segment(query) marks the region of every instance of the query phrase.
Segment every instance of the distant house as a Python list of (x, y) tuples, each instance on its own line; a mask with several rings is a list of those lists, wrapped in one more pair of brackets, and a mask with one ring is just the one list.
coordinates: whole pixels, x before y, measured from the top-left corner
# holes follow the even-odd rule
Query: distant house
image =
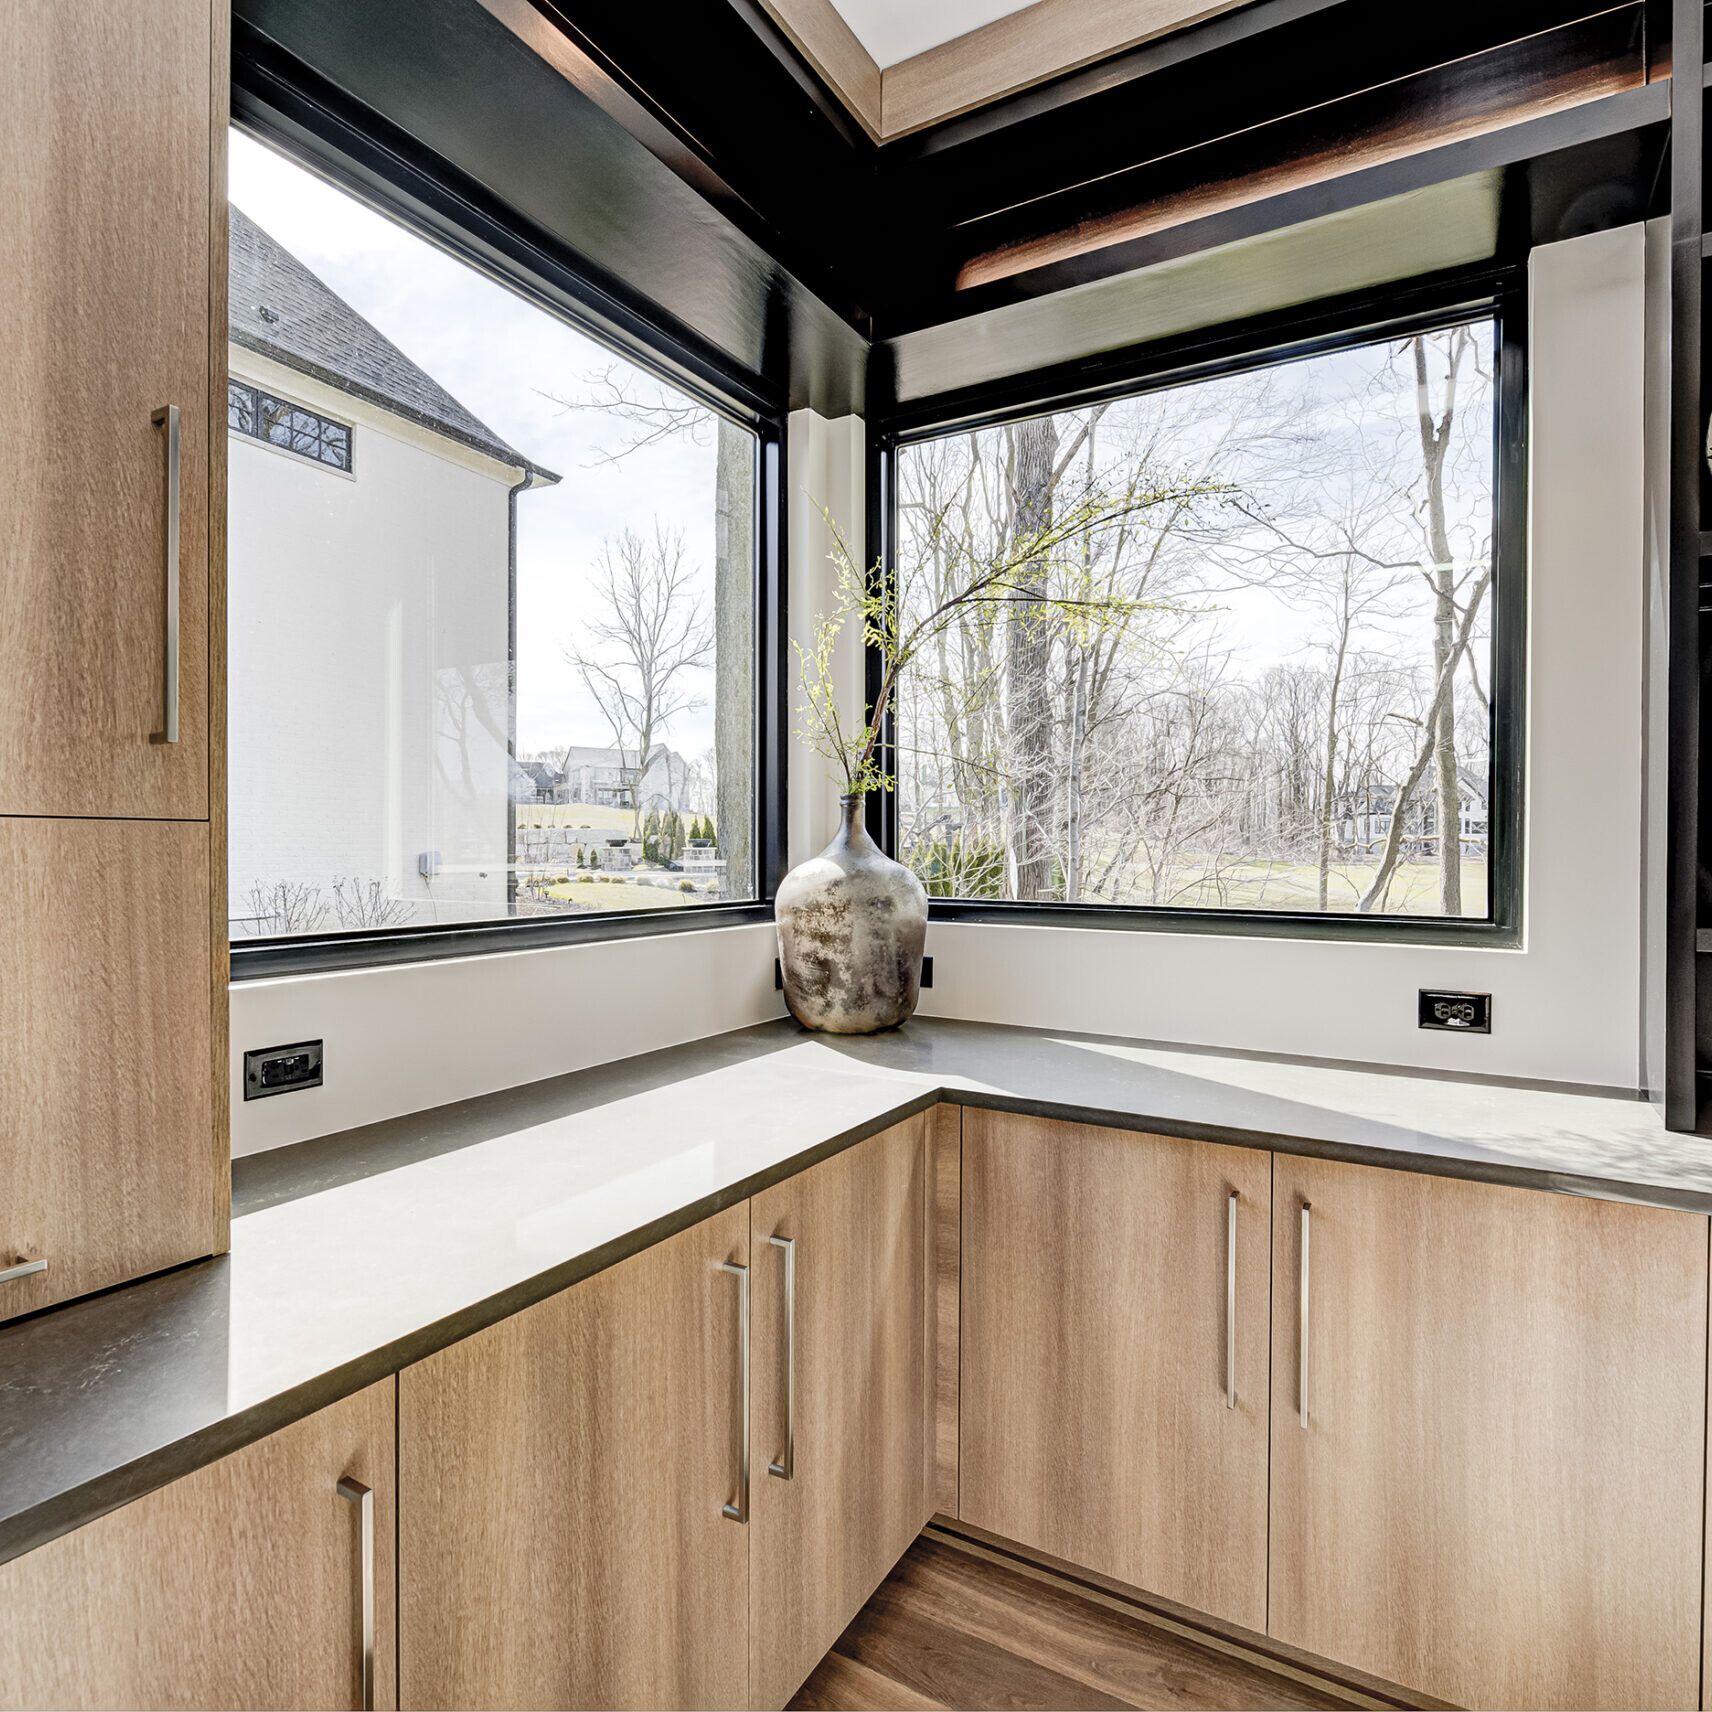
[(378, 882), (397, 920), (456, 920), (505, 912), (512, 847), (514, 532), (517, 495), (560, 480), (498, 436), (237, 207), (230, 209), (229, 386), (229, 676), (242, 691), (231, 698), (230, 907), (237, 933), (281, 931), (264, 900), (279, 882), (312, 889), (328, 906), (327, 928), (351, 925), (330, 913), (334, 881)]
[(637, 767), (634, 754), (614, 747), (572, 746), (517, 763), (536, 793), (528, 801), (556, 804), (579, 804), (637, 810), (644, 814), (659, 809), (685, 808), (690, 765), (683, 757), (662, 744), (654, 746), (646, 769)]
[[(1335, 801), (1333, 835), (1339, 860), (1361, 861), (1379, 856), (1390, 834), (1398, 788), (1388, 784), (1340, 795)], [(1461, 767), (1458, 772), (1459, 834), (1463, 859), (1485, 861), (1488, 850), (1488, 785), (1486, 776)], [(1436, 860), (1439, 853), (1438, 805), (1435, 793), (1422, 784), (1406, 806), (1401, 834), (1401, 854), (1404, 861)]]

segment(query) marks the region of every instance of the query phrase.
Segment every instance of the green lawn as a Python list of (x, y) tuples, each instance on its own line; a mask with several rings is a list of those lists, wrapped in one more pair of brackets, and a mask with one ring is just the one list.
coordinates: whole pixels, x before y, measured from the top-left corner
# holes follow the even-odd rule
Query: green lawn
[[(1198, 861), (1181, 865), (1173, 885), (1162, 890), (1162, 900), (1178, 907), (1318, 910), (1318, 869), (1316, 864), (1250, 863), (1225, 867), (1218, 881), (1197, 881), (1205, 866)], [(1436, 862), (1398, 864), (1384, 908), (1390, 914), (1431, 915), (1439, 912), (1439, 872)], [(1375, 870), (1372, 864), (1333, 864), (1329, 878), (1327, 910), (1353, 913)], [(1462, 906), (1464, 915), (1481, 916), (1486, 908), (1486, 864), (1467, 860), (1462, 865)], [(1147, 901), (1139, 895), (1131, 901)]]
[(679, 907), (693, 901), (705, 901), (705, 894), (685, 893), (677, 889), (677, 879), (668, 877), (667, 886), (645, 886), (629, 881), (591, 879), (574, 880), (545, 888), (545, 896), (556, 900), (575, 904), (582, 908), (606, 912)]
[(516, 805), (516, 812), (518, 828), (552, 827), (587, 828), (604, 831), (630, 833), (634, 826), (634, 816), (629, 809), (607, 805), (575, 804), (563, 805), (537, 804)]

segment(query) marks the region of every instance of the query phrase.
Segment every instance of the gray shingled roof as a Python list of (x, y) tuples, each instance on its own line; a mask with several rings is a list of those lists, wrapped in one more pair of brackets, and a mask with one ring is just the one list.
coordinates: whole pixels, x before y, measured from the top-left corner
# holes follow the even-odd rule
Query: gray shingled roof
[(502, 440), (237, 206), (230, 206), (229, 336), (232, 342), (320, 380), (500, 460), (533, 471), (539, 480), (560, 480)]

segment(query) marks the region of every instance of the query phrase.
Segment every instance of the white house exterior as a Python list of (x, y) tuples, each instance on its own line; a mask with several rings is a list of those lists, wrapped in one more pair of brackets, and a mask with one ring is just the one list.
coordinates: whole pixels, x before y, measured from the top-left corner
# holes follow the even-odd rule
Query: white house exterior
[[(466, 919), (505, 914), (513, 830), (511, 804), (514, 494), (558, 479), (504, 444), (286, 251), (233, 209), (229, 365), (234, 386), (229, 443), (230, 912), (237, 935)], [(293, 406), (310, 456), (256, 437), (262, 430), (289, 441), (289, 424), (275, 401)], [(282, 919), (282, 900), (293, 899), (320, 921)], [(365, 919), (380, 898), (382, 921)]]

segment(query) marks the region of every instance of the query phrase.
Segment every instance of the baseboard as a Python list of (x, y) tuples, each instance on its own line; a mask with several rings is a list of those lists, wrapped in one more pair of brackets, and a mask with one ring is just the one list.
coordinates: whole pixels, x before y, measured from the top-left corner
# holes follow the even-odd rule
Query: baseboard
[(1359, 1708), (1417, 1708), (1443, 1712), (1452, 1705), (1221, 1620), (991, 1534), (968, 1523), (938, 1513), (927, 1524), (922, 1536), (1115, 1609), (1160, 1629), (1286, 1677)]

